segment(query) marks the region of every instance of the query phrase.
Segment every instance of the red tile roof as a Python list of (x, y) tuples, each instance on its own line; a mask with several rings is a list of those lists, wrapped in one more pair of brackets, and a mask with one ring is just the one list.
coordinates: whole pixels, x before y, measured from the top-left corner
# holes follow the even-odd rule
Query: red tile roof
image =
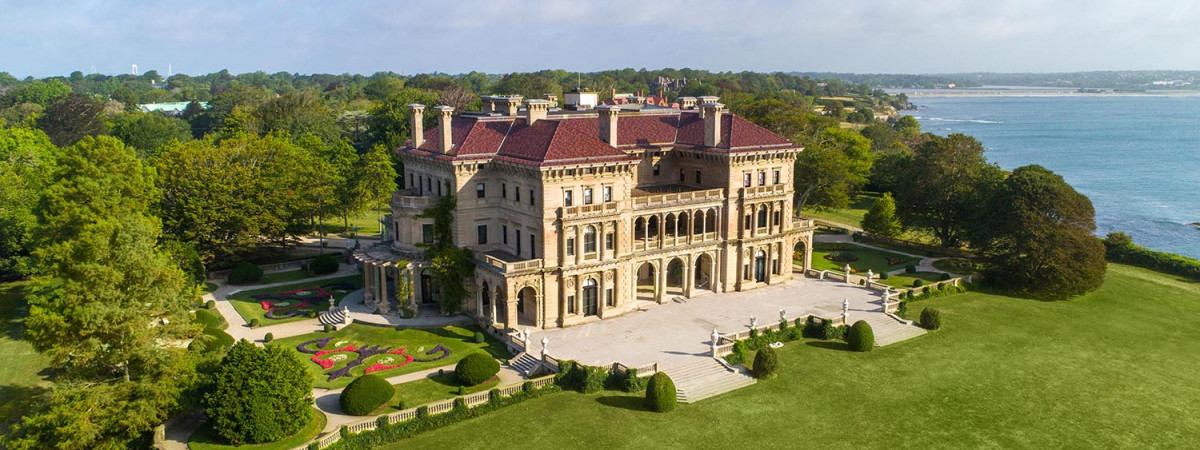
[[(599, 120), (593, 115), (578, 116), (564, 115), (540, 120), (530, 127), (523, 117), (486, 117), (458, 116), (451, 121), (452, 139), (456, 144), (448, 154), (439, 153), (440, 133), (437, 126), (425, 132), (425, 142), (417, 149), (406, 150), (445, 159), (484, 158), (493, 156), (502, 160), (539, 166), (565, 164), (577, 162), (630, 160), (626, 153), (599, 139)], [(704, 148), (704, 122), (697, 111), (676, 111), (664, 114), (659, 113), (618, 115), (618, 147), (672, 146), (677, 145)], [(732, 113), (723, 113), (721, 119), (721, 141), (711, 150), (726, 152), (752, 151), (764, 148), (785, 148), (794, 146), (787, 139)]]

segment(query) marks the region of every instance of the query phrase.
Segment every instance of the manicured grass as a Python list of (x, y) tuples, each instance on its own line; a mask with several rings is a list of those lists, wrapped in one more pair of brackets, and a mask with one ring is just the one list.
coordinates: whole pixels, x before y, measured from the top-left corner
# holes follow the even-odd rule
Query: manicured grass
[(913, 287), (913, 282), (918, 279), (924, 280), (924, 285), (927, 286), (931, 284), (940, 281), (942, 274), (934, 272), (918, 272), (910, 274), (908, 273), (897, 275), (890, 275), (887, 280), (879, 279), (875, 280), (881, 282), (890, 286), (900, 288), (906, 288)]
[[(848, 263), (856, 273), (871, 270), (876, 274), (904, 268), (906, 265), (919, 263), (919, 259), (895, 253), (872, 249), (852, 244), (843, 244), (821, 243), (814, 243), (814, 248), (812, 260), (812, 267), (817, 270), (825, 270), (842, 271), (847, 262), (835, 262), (825, 258), (829, 253), (844, 252), (849, 252), (854, 254), (859, 260)], [(889, 258), (893, 260), (896, 264), (889, 263)]]
[(191, 450), (288, 450), (298, 447), (317, 436), (326, 425), (327, 419), (324, 413), (314, 408), (310, 422), (293, 435), (278, 441), (270, 443), (235, 446), (221, 444), (209, 426), (203, 426), (194, 433), (188, 440), (188, 445)]
[(781, 350), (780, 376), (661, 415), (644, 411), (639, 397), (608, 391), (593, 395), (566, 393), (545, 396), (383, 448), (562, 448), (565, 442), (574, 448), (742, 448), (749, 442), (759, 448), (790, 448), (808, 445), (856, 448), (1192, 448), (1200, 431), (1200, 357), (1200, 284), (1128, 266), (1110, 265), (1106, 282), (1098, 291), (1068, 301), (1043, 302), (979, 292), (915, 302), (910, 312), (930, 305), (942, 311), (943, 329), (864, 354), (846, 351), (843, 343), (791, 342)]
[(955, 274), (964, 275), (977, 274), (979, 270), (976, 264), (971, 260), (962, 258), (946, 258), (934, 261), (932, 264), (937, 269)]
[[(458, 396), (458, 388), (461, 384), (452, 370), (447, 370), (445, 374), (435, 376), (415, 381), (394, 385), (396, 390), (394, 396), (387, 404), (373, 414), (383, 414), (417, 406), (435, 401), (449, 399)], [(463, 395), (490, 390), (498, 385), (499, 377), (494, 377), (479, 385), (466, 387)], [(399, 407), (402, 401), (404, 408)]]
[(207, 294), (212, 292), (219, 288), (217, 284), (210, 282), (205, 282), (201, 288), (201, 294)]
[(49, 385), (46, 374), (49, 364), (49, 358), (37, 352), (30, 343), (24, 340), (24, 323), (28, 313), (28, 306), (25, 301), (23, 289), (27, 286), (27, 282), (0, 283), (0, 318), (4, 325), (4, 333), (0, 335), (0, 358), (3, 362), (0, 371), (0, 435), (7, 434), (11, 426), (28, 410), (29, 402), (38, 393)]
[[(254, 319), (258, 319), (263, 327), (276, 324), (309, 319), (307, 315), (278, 319), (269, 319), (264, 316), (265, 312), (260, 301), (252, 297), (258, 294), (273, 294), (302, 288), (317, 287), (328, 284), (342, 282), (349, 283), (361, 288), (362, 284), (362, 275), (354, 275), (345, 277), (316, 280), (269, 288), (242, 291), (229, 297), (230, 302), (247, 323)], [(317, 304), (312, 305), (310, 309), (318, 312), (327, 310), (329, 305), (325, 298)], [(333, 291), (335, 304), (339, 302), (348, 294), (354, 290)]]
[(856, 198), (852, 200), (849, 208), (843, 209), (837, 209), (821, 211), (809, 209), (804, 210), (801, 215), (805, 217), (817, 218), (855, 227), (860, 227), (864, 215), (881, 195), (873, 193), (862, 193)]
[(356, 225), (358, 229), (359, 236), (379, 236), (380, 224), (379, 225), (380, 213), (376, 210), (370, 210), (358, 215), (349, 217), (348, 226), (344, 226), (344, 223), (341, 217), (327, 217), (321, 222), (320, 229), (324, 231), (327, 236), (332, 236), (349, 237)]
[(231, 335), (224, 331), (228, 327), (228, 323), (222, 315), (215, 310), (210, 310), (201, 308), (195, 311), (195, 322), (199, 324), (203, 327), (202, 334), (211, 338), (211, 340), (204, 340), (206, 348), (214, 349), (220, 347), (230, 348), (235, 342)]
[[(276, 340), (274, 345), (280, 345), (294, 350), (299, 344), (316, 339), (332, 337), (324, 347), (312, 344), (307, 348), (324, 350), (344, 347), (350, 345), (360, 348), (367, 345), (389, 347), (394, 350), (404, 348), (406, 354), (417, 359), (436, 357), (426, 354), (440, 344), (451, 352), (443, 358), (428, 362), (413, 362), (397, 368), (373, 372), (385, 378), (453, 364), (470, 353), (482, 352), (501, 359), (511, 357), (504, 345), (490, 338), (481, 344), (474, 342), (474, 334), (481, 330), (476, 326), (423, 329), (398, 329), (357, 324), (351, 324), (332, 333), (313, 333)], [(350, 375), (330, 380), (327, 373), (341, 368), (359, 356), (354, 352), (338, 352), (335, 356), (346, 355), (328, 370), (322, 369), (320, 365), (312, 361), (314, 355), (297, 351), (293, 353), (313, 375), (315, 387), (331, 389), (348, 385), (353, 379), (364, 374), (364, 370), (384, 358), (403, 359), (397, 355), (381, 354), (369, 357), (360, 365), (351, 369)]]

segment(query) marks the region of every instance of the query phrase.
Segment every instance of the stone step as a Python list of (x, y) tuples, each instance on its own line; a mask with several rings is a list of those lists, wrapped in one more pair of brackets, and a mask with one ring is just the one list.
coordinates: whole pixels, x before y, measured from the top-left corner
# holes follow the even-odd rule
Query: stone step
[(541, 360), (527, 353), (522, 352), (507, 362), (509, 366), (518, 372), (524, 375), (529, 375), (541, 367)]
[(682, 403), (690, 403), (698, 401), (755, 383), (754, 379), (743, 373), (742, 369), (732, 370), (715, 360), (710, 358), (704, 357), (702, 361), (684, 366), (663, 370), (673, 379), (677, 391), (678, 401)]
[(341, 325), (344, 323), (345, 315), (343, 310), (337, 310), (334, 312), (324, 312), (319, 315), (319, 323), (323, 325)]

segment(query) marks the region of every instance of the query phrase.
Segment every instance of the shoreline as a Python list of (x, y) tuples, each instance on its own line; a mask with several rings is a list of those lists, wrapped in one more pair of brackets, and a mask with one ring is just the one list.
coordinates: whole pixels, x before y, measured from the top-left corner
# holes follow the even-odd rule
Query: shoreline
[(1064, 91), (1056, 92), (1021, 91), (957, 91), (935, 92), (911, 92), (899, 90), (889, 93), (903, 93), (909, 98), (950, 97), (1200, 97), (1200, 91), (1144, 92), (1117, 92), (1095, 93), (1068, 92)]

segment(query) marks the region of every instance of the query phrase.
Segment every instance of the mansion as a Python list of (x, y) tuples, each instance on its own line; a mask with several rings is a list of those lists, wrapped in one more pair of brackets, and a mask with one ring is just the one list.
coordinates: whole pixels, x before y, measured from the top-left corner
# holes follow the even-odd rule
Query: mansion
[[(670, 105), (637, 97), (603, 106), (594, 92), (568, 92), (560, 109), (555, 97), (525, 100), (520, 96), (485, 96), (482, 111), (458, 112), (447, 106), (410, 105), (414, 139), (398, 150), (404, 162), (404, 185), (393, 194), (385, 242), (354, 253), (366, 276), (365, 303), (384, 313), (415, 313), (422, 305), (436, 304), (439, 294), (420, 244), (433, 241), (434, 220), (417, 216), (444, 196), (456, 196), (452, 233), (456, 245), (472, 250), (476, 267), (463, 311), (495, 330), (562, 327), (617, 316), (649, 303), (662, 303), (706, 294), (754, 289), (791, 280), (794, 250), (810, 266), (813, 229), (810, 222), (793, 220), (793, 164), (800, 148), (784, 138), (727, 111), (717, 97), (682, 97)], [(424, 130), (425, 114), (434, 114), (438, 126)]]

